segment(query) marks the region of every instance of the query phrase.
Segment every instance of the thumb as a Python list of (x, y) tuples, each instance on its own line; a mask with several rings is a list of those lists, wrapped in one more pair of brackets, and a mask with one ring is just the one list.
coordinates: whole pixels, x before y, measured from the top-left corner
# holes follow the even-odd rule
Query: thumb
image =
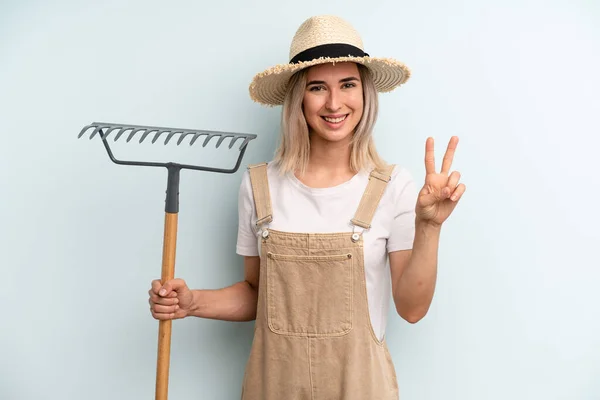
[(180, 279), (174, 279), (165, 282), (159, 292), (159, 296), (165, 297), (167, 296), (174, 291), (177, 292), (181, 290), (186, 288), (187, 286), (184, 280)]
[(448, 187), (444, 187), (440, 190), (437, 190), (426, 185), (421, 190), (419, 194), (419, 204), (423, 207), (427, 207), (446, 199), (450, 196), (451, 192)]
[(434, 191), (430, 190), (426, 187), (422, 187), (424, 188), (420, 191), (418, 198), (418, 202), (421, 207), (427, 207), (432, 205), (438, 202), (439, 200), (440, 194), (439, 194)]

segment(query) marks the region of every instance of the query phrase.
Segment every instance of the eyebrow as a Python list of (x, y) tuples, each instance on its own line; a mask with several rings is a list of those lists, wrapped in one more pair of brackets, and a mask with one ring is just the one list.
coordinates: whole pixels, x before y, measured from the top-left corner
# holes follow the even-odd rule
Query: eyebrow
[[(350, 77), (344, 78), (339, 81), (339, 83), (343, 83), (353, 81), (358, 81), (360, 80), (356, 77), (352, 76)], [(327, 83), (324, 81), (314, 80), (307, 83), (307, 86), (318, 84), (323, 84)]]

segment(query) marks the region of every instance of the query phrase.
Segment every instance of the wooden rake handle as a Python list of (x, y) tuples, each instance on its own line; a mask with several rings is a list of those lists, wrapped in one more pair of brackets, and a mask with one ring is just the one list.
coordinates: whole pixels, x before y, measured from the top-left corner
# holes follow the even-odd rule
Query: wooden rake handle
[[(156, 400), (168, 400), (168, 394), (169, 372), (172, 324), (172, 320), (159, 320), (158, 346), (155, 397)], [(161, 279), (163, 285), (166, 281), (174, 279), (174, 271), (176, 251), (178, 217), (178, 213), (165, 213), (162, 268)]]
[[(166, 194), (163, 244), (162, 265), (161, 280), (162, 284), (169, 280), (174, 279), (178, 222), (179, 200), (179, 185), (180, 167), (173, 165), (168, 167), (168, 178)], [(159, 320), (158, 346), (156, 374), (155, 400), (168, 400), (170, 356), (172, 324), (172, 320)]]

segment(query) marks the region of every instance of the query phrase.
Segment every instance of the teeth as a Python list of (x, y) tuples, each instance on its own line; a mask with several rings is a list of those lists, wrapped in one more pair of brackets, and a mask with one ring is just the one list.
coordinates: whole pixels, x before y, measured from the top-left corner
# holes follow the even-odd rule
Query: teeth
[(347, 116), (342, 116), (344, 117), (334, 118), (324, 117), (325, 120), (332, 123), (338, 123), (343, 121), (346, 117)]

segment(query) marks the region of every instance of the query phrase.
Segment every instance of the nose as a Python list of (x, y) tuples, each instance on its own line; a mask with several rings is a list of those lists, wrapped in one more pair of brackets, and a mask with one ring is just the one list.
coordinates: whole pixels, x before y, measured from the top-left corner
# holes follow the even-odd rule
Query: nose
[(330, 91), (329, 89), (326, 105), (326, 109), (327, 107), (328, 111), (334, 112), (340, 109), (341, 107), (341, 97), (337, 89), (331, 89)]

